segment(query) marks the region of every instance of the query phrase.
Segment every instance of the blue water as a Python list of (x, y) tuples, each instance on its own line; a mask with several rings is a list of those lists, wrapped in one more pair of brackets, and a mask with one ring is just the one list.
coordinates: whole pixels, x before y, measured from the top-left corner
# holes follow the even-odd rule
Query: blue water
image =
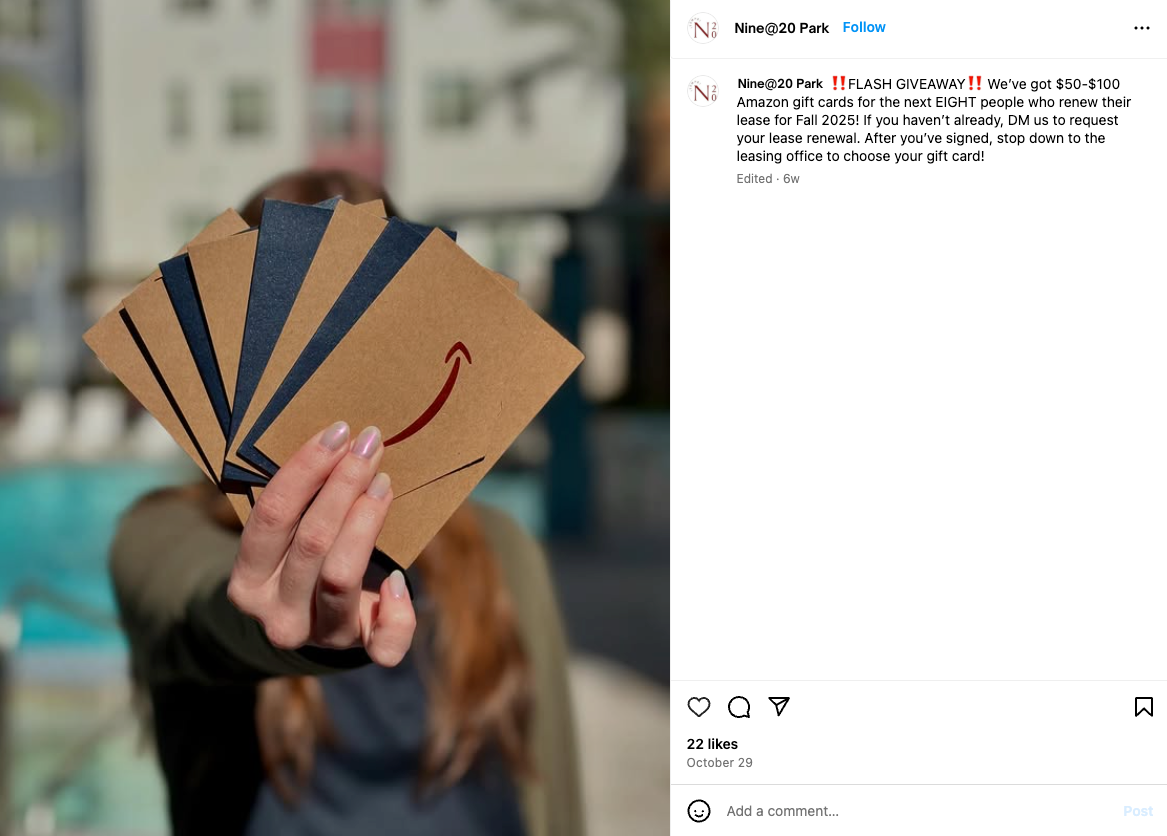
[[(180, 482), (190, 471), (178, 471), (174, 467), (126, 463), (91, 465), (64, 464), (0, 471), (0, 607), (4, 607), (14, 590), (27, 583), (35, 583), (114, 616), (116, 610), (107, 570), (109, 547), (120, 515), (143, 493), (160, 486)], [(125, 644), (119, 632), (89, 626), (35, 601), (22, 610), (21, 648), (33, 650), (49, 647), (122, 648)], [(538, 537), (543, 530), (542, 495), (537, 478), (502, 472), (488, 476), (474, 493), (477, 499), (505, 508)]]
[[(33, 582), (112, 615), (116, 612), (107, 570), (109, 548), (119, 515), (147, 490), (182, 479), (182, 474), (172, 467), (125, 463), (88, 466), (65, 464), (23, 468), (0, 472), (0, 607), (23, 584)], [(92, 627), (35, 602), (24, 607), (20, 647), (30, 649), (48, 645), (121, 647), (123, 642), (119, 632)]]

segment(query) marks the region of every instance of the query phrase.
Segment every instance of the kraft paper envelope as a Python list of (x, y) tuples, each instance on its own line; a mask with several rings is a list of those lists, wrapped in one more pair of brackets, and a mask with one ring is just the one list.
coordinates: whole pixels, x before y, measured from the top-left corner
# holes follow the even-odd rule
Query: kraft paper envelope
[(212, 351), (217, 361), (219, 376), (230, 407), (233, 400), (238, 366), (238, 354), (242, 339), (250, 290), (250, 277), (258, 234), (257, 230), (250, 230), (213, 243), (190, 247), (188, 256)]
[[(236, 453), (240, 444), (250, 433), (261, 413), (268, 405), (342, 292), (348, 279), (355, 271), (354, 260), (359, 264), (368, 249), (386, 224), (383, 219), (378, 230), (366, 219), (343, 209), (347, 205), (342, 202), (337, 209), (287, 321), (258, 384), (247, 412), (242, 421), (235, 443), (229, 446), (227, 463), (243, 468), (251, 466)], [(492, 271), (491, 275), (512, 293), (517, 291), (519, 282)], [(289, 385), (273, 410), (281, 408), (294, 393)], [(260, 466), (255, 468), (271, 474), (275, 469), (253, 453)], [(300, 370), (309, 374), (315, 370), (305, 364)], [(338, 227), (333, 241), (333, 226)]]
[(182, 329), (186, 343), (198, 370), (225, 438), (230, 422), (230, 403), (209, 336), (193, 275), (189, 253), (167, 260), (159, 265), (163, 284)]
[[(300, 292), (294, 301), (253, 392), (249, 405), (238, 423), (237, 441), (228, 447), (227, 462), (237, 467), (246, 468), (251, 466), (236, 456), (235, 450), (294, 362), (388, 223), (383, 217), (363, 206), (357, 207), (342, 200), (337, 205), (301, 284)], [(230, 365), (230, 346), (224, 346), (226, 364)], [(378, 200), (375, 206), (383, 212), (383, 207)]]
[(347, 420), (355, 431), (372, 424), (382, 428), (386, 447), (380, 468), (392, 476), (395, 498), (377, 546), (399, 564), (408, 566), (473, 488), (582, 360), (581, 353), (441, 232), (433, 232), (406, 263), (258, 440), (257, 449), (276, 463), (285, 462), (313, 433), (337, 420)]
[[(250, 462), (239, 457), (238, 449), (300, 355), (386, 226), (383, 202), (373, 201), (356, 205), (337, 199), (334, 212), (323, 234), (270, 354), (266, 359), (243, 418), (234, 421), (238, 428), (228, 449), (224, 474), (241, 483), (261, 483), (253, 477), (257, 470), (272, 474), (275, 467), (253, 453), (250, 438), (244, 449), (252, 453)], [(218, 367), (223, 370), (224, 379), (235, 379), (239, 363), (238, 350), (241, 342), (233, 340), (209, 349), (207, 356), (219, 356)], [(398, 220), (416, 233), (418, 246), (432, 228)], [(497, 273), (490, 273), (513, 292), (519, 283)], [(217, 377), (203, 374), (213, 400)], [(275, 414), (285, 404), (292, 391), (285, 390), (286, 394), (267, 415)], [(207, 267), (192, 263), (197, 282)], [(214, 290), (201, 294), (209, 306)], [(374, 277), (367, 270), (360, 282)], [(213, 315), (208, 310), (204, 316), (210, 324)], [(233, 313), (247, 307), (245, 300), (242, 307), (232, 307)], [(356, 315), (350, 315), (347, 325), (356, 320)], [(239, 270), (238, 266), (227, 266), (230, 271)], [(209, 284), (226, 284), (212, 279)], [(374, 288), (383, 286), (384, 278)]]
[(495, 271), (490, 271), (491, 275), (511, 293), (517, 293), (519, 286), (519, 282), (509, 277)]
[[(250, 282), (255, 255), (258, 230), (253, 229), (228, 238), (191, 248), (187, 254), (194, 287), (188, 298), (195, 300), (194, 316), (205, 325), (205, 330), (193, 338), (206, 342), (206, 355), (214, 360), (215, 368), (210, 374), (200, 367), (208, 394), (213, 398), (217, 387), (223, 391), (230, 407), (235, 389), (251, 286)], [(343, 215), (352, 212), (363, 220), (385, 225), (383, 203), (378, 199), (354, 206), (338, 200), (335, 209)], [(242, 468), (224, 467), (224, 475), (234, 482), (255, 484), (266, 481)], [(311, 271), (293, 305), (293, 314), (304, 300), (319, 294), (308, 293), (307, 284)], [(344, 243), (355, 252), (363, 252), (361, 242), (350, 239)], [(291, 320), (284, 328), (281, 337), (297, 324)], [(252, 401), (264, 402), (268, 396), (261, 394)], [(198, 354), (189, 332), (187, 341), (192, 343), (192, 353)], [(228, 455), (228, 464), (243, 465)], [(328, 240), (327, 233), (320, 246)]]
[(195, 442), (192, 435), (183, 424), (184, 420), (177, 412), (166, 391), (159, 385), (148, 360), (135, 343), (134, 333), (123, 319), (123, 310), (119, 307), (104, 316), (85, 333), (84, 339), (103, 363), (120, 381), (137, 401), (163, 425), (183, 450), (208, 478), (214, 479), (209, 461)]
[[(342, 200), (338, 204), (317, 249), (308, 272), (253, 394), (233, 443), (228, 446), (226, 473), (237, 476), (251, 468), (270, 474), (275, 472), (274, 463), (266, 462), (253, 451), (250, 432), (262, 412), (267, 409), (278, 389), (352, 278), (359, 282), (374, 280), (380, 288), (391, 275), (376, 276), (370, 269), (358, 280), (355, 275), (389, 222), (383, 218), (372, 219), (355, 209), (368, 209), (367, 203), (354, 207)], [(284, 406), (293, 392), (289, 386), (267, 414), (273, 415)], [(431, 228), (406, 222), (406, 226), (418, 234), (416, 242), (419, 246)], [(519, 284), (501, 274), (491, 273), (513, 293)], [(248, 442), (244, 447), (253, 461), (246, 461), (238, 451), (245, 438)], [(346, 317), (348, 326), (357, 318), (360, 310)], [(300, 371), (309, 373), (316, 368), (302, 365)], [(377, 267), (375, 254), (369, 268)], [(376, 208), (383, 208), (380, 201), (375, 201)]]
[(264, 201), (251, 280), (251, 288), (238, 364), (230, 425), (226, 440), (233, 441), (267, 360), (299, 291), (317, 247), (332, 216), (332, 207), (305, 205), (269, 199)]
[[(187, 454), (209, 478), (214, 478), (206, 456), (200, 449), (168, 391), (163, 386), (155, 369), (136, 341), (136, 334), (121, 304), (107, 313), (84, 336), (84, 340), (99, 359), (122, 383), (133, 396), (156, 418)], [(227, 210), (211, 221), (187, 246), (191, 246), (229, 236), (246, 229), (247, 225), (234, 210)], [(245, 516), (248, 509), (245, 501), (241, 503), (239, 498), (233, 498), (232, 503), (237, 513)], [(155, 271), (142, 282), (139, 287), (155, 281), (161, 277), (160, 271)]]
[[(190, 246), (221, 239), (248, 229), (248, 225), (234, 209), (227, 209), (211, 220), (206, 227), (180, 249), (176, 255), (186, 252)], [(157, 279), (161, 277), (161, 271), (156, 269), (144, 281)]]
[[(287, 405), (292, 397), (326, 357), (346, 336), (353, 325), (426, 239), (419, 235), (414, 226), (395, 218), (383, 229), (351, 278), (343, 288), (309, 342), (301, 352), (267, 404), (262, 405), (260, 413), (245, 437), (236, 436), (235, 453), (247, 463), (268, 473), (274, 473), (277, 465), (255, 448), (255, 441)], [(453, 233), (438, 232), (448, 237)]]
[[(237, 449), (286, 376), (357, 269), (384, 229), (388, 221), (381, 214), (374, 218), (356, 209), (382, 214), (385, 206), (379, 201), (355, 205), (342, 201), (338, 203), (302, 284), (257, 385), (236, 436), (236, 442), (228, 447), (228, 465), (240, 468), (252, 467), (237, 454)], [(513, 292), (518, 288), (518, 282), (495, 272), (496, 278)], [(406, 222), (423, 240), (431, 228)]]
[(162, 386), (170, 392), (177, 412), (183, 418), (197, 445), (207, 457), (215, 481), (219, 482), (226, 444), (223, 432), (211, 401), (207, 398), (202, 378), (190, 350), (185, 341), (181, 325), (172, 306), (163, 281), (154, 279), (143, 284), (122, 302), (130, 325), (136, 330), (138, 346), (150, 360)]
[[(231, 400), (226, 384), (236, 384), (242, 332), (250, 295), (249, 281), (256, 250), (256, 231), (251, 231), (194, 248), (196, 253), (169, 260), (162, 265), (163, 280), (192, 355), (221, 426), (226, 432)], [(220, 479), (238, 491), (267, 480), (263, 477), (231, 464), (242, 464), (234, 461), (223, 468)], [(366, 218), (383, 214), (383, 204), (378, 199), (355, 207), (345, 203), (345, 210), (355, 212), (359, 208)], [(340, 241), (339, 252), (351, 259), (361, 256), (361, 243), (350, 239)], [(252, 307), (254, 321), (271, 328), (270, 306), (260, 305), (258, 319)], [(319, 296), (301, 284), (301, 293), (294, 298), (293, 306), (302, 299)], [(280, 266), (288, 270), (283, 279), (294, 283), (299, 274), (285, 264)], [(341, 204), (337, 198), (313, 207), (328, 209)], [(289, 213), (288, 204), (276, 207), (281, 218)], [(195, 393), (184, 385), (183, 397), (194, 397)], [(409, 224), (412, 229), (430, 229)], [(260, 356), (258, 361), (266, 365), (267, 361)], [(216, 332), (216, 339), (211, 339), (211, 330)], [(201, 415), (202, 405), (194, 408)]]
[[(235, 386), (238, 364), (238, 353), (242, 338), (250, 288), (250, 279), (258, 231), (250, 230), (225, 239), (190, 248), (187, 255), (189, 269), (181, 273), (193, 278), (193, 296), (198, 303), (195, 313), (202, 328), (189, 347), (197, 362), (201, 352), (195, 348), (195, 342), (201, 342), (204, 364), (208, 359), (213, 367), (210, 372), (200, 364), (205, 393), (214, 400), (214, 394), (227, 400), (229, 409)], [(257, 475), (223, 466), (220, 481), (234, 486), (263, 481)], [(230, 412), (225, 422), (217, 409), (224, 438), (229, 426)], [(173, 292), (170, 301), (176, 301)]]
[[(229, 444), (237, 439), (240, 426), (271, 352), (282, 330), (340, 198), (333, 199), (311, 206), (270, 199), (264, 201), (259, 230), (243, 339), (240, 351), (231, 419), (227, 437)], [(242, 474), (232, 456), (229, 470)]]
[[(214, 242), (190, 247), (187, 252), (193, 283), (189, 290), (184, 289), (178, 302), (173, 291), (171, 297), (195, 353), (197, 341), (209, 343), (206, 349), (217, 361), (217, 368), (204, 378), (208, 383), (208, 395), (214, 397), (211, 384), (220, 379), (229, 410), (233, 399), (238, 367), (238, 355), (242, 339), (250, 290), (250, 280), (258, 231), (253, 229)], [(374, 200), (356, 206), (374, 216), (384, 215), (383, 201)], [(200, 317), (206, 328), (189, 333), (186, 321), (196, 322)], [(234, 362), (224, 362), (224, 355), (234, 356)]]
[[(123, 311), (123, 304), (119, 305), (105, 315), (82, 337), (103, 363), (163, 426), (179, 445), (210, 478), (211, 468), (174, 404), (151, 364), (151, 360), (144, 356), (136, 341), (137, 336)], [(215, 218), (179, 252), (185, 251), (189, 246), (222, 238), (247, 229), (247, 225), (234, 210), (227, 210)], [(156, 270), (139, 284), (138, 289), (154, 284), (162, 275)]]

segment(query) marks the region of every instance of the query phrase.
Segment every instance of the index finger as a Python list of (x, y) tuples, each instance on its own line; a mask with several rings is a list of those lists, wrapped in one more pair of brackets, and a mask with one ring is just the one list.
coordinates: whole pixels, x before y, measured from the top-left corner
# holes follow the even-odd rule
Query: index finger
[(253, 577), (269, 577), (275, 571), (288, 548), (303, 513), (346, 451), (350, 434), (348, 425), (342, 420), (323, 430), (302, 446), (272, 478), (257, 501), (244, 530), (237, 562), (239, 569)]

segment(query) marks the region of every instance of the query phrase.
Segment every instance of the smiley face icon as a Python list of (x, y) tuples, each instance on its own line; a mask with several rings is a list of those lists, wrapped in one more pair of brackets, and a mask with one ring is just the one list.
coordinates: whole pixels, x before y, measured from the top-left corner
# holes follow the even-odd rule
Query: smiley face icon
[(689, 817), (693, 822), (702, 823), (708, 820), (711, 816), (711, 811), (710, 807), (706, 801), (698, 799), (693, 801), (688, 805), (687, 812)]

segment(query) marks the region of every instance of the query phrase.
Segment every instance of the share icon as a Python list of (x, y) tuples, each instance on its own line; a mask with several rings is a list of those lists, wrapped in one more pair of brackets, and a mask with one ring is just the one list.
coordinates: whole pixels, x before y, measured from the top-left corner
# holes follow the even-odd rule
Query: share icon
[(769, 701), (773, 704), (776, 709), (777, 715), (780, 717), (785, 709), (790, 699), (789, 697), (768, 697)]

